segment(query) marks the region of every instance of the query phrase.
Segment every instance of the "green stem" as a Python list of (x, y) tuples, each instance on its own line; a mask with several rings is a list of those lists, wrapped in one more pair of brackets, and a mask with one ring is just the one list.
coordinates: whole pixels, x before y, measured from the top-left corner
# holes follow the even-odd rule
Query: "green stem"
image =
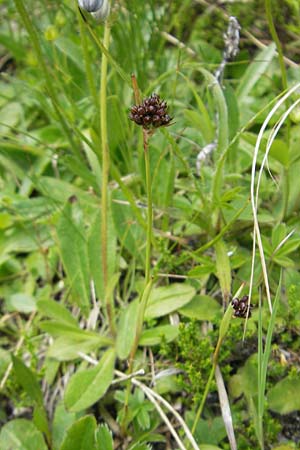
[(24, 5), (23, 0), (14, 0), (16, 7), (30, 38), (39, 63), (43, 73), (46, 83), (46, 90), (66, 136), (69, 141), (71, 147), (74, 152), (78, 158), (82, 161), (83, 159), (81, 154), (75, 142), (71, 131), (59, 107), (59, 103), (55, 88), (52, 81), (52, 77), (47, 67), (42, 50), (38, 34), (32, 22)]
[(283, 190), (283, 203), (282, 220), (284, 220), (287, 215), (289, 202), (290, 187), (289, 182), (289, 170), (286, 168), (284, 168), (283, 171), (283, 181), (284, 185)]
[[(286, 91), (288, 87), (287, 80), (287, 75), (282, 47), (274, 24), (272, 13), (272, 7), (271, 0), (265, 0), (265, 7), (270, 33), (275, 44), (277, 49), (279, 63), (281, 72), (282, 86), (283, 90)], [(286, 215), (287, 211), (289, 196), (289, 191), (288, 170), (284, 169), (283, 175), (284, 191), (283, 198), (283, 202), (282, 219), (284, 219)], [(291, 121), (287, 120), (287, 132), (286, 134), (287, 138), (288, 143), (290, 139), (290, 122)]]
[(277, 49), (279, 62), (281, 71), (282, 82), (282, 86), (283, 90), (287, 90), (287, 79), (286, 68), (284, 62), (284, 58), (281, 44), (278, 36), (276, 30), (273, 19), (272, 12), (271, 0), (265, 0), (265, 7), (268, 24), (270, 32), (272, 38), (275, 43)]
[(150, 169), (149, 146), (149, 139), (150, 135), (147, 129), (143, 129), (143, 140), (145, 163), (146, 180), (147, 202), (148, 207), (147, 222), (147, 228), (146, 249), (145, 272), (145, 284), (148, 284), (150, 280), (151, 268), (151, 252), (152, 234), (153, 220), (152, 197), (152, 193), (151, 176)]
[(89, 52), (85, 28), (83, 20), (78, 8), (76, 8), (77, 14), (80, 30), (80, 38), (85, 66), (86, 76), (90, 94), (95, 105), (96, 111), (98, 110), (97, 97), (97, 89), (95, 83), (91, 61), (91, 58)]
[(195, 419), (191, 431), (194, 436), (196, 429), (196, 428), (203, 411), (206, 400), (210, 390), (211, 385), (215, 372), (218, 360), (218, 356), (222, 341), (222, 340), (223, 339), (219, 338), (215, 351), (213, 355), (213, 362), (211, 370), (205, 389), (200, 405), (197, 411)]
[[(107, 129), (107, 80), (108, 60), (106, 54), (102, 54), (101, 72), (100, 91), (100, 124), (101, 138), (102, 160), (102, 172), (101, 195), (101, 235), (102, 245), (101, 249), (103, 282), (105, 295), (105, 304), (107, 316), (111, 333), (114, 337), (116, 333), (114, 319), (113, 297), (108, 291), (108, 265), (107, 256), (108, 234), (108, 191), (109, 169), (109, 153)], [(103, 44), (107, 48), (109, 47), (110, 37), (110, 25), (108, 21), (105, 22)]]
[[(145, 312), (148, 300), (152, 287), (153, 281), (151, 277), (151, 247), (153, 235), (152, 226), (153, 228), (152, 190), (149, 151), (149, 139), (152, 133), (143, 128), (143, 143), (145, 162), (146, 181), (147, 203), (147, 230), (146, 245), (145, 268), (145, 286), (143, 294), (140, 301), (135, 338), (130, 354), (128, 371), (130, 375), (133, 370), (134, 360), (143, 327), (144, 317)], [(124, 404), (124, 414), (122, 424), (122, 429), (124, 435), (126, 431), (126, 424), (128, 413), (128, 404), (131, 384), (130, 381), (127, 385)]]

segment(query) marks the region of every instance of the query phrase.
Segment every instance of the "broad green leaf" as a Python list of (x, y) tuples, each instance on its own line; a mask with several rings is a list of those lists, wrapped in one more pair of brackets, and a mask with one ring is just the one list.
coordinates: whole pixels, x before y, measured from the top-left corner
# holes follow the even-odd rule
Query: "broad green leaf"
[(61, 303), (50, 299), (46, 300), (38, 300), (37, 305), (38, 311), (45, 316), (49, 317), (63, 323), (75, 326), (77, 325), (77, 321), (72, 315), (70, 311)]
[(72, 413), (67, 411), (64, 406), (63, 402), (59, 402), (55, 409), (54, 416), (52, 424), (52, 440), (53, 450), (59, 450), (65, 435), (67, 429), (75, 422), (76, 418), (76, 413)]
[(262, 75), (267, 69), (276, 53), (276, 47), (274, 43), (273, 43), (261, 51), (256, 55), (255, 61), (250, 64), (247, 69), (238, 86), (236, 93), (236, 97), (240, 105), (244, 104), (245, 99), (248, 95), (254, 86), (258, 81)]
[(75, 373), (70, 380), (67, 386), (64, 399), (67, 409), (74, 412), (83, 410), (94, 404), (96, 402), (103, 396), (109, 387), (113, 379), (115, 360), (115, 351), (111, 349), (105, 352), (97, 366)]
[(71, 425), (71, 426), (67, 431), (67, 433), (59, 450), (95, 450), (95, 437), (96, 421), (94, 416), (84, 416)]
[(101, 335), (100, 333), (84, 330), (74, 326), (60, 322), (54, 321), (46, 321), (41, 323), (40, 324), (40, 328), (50, 334), (54, 337), (58, 337), (50, 347), (47, 352), (47, 356), (62, 361), (72, 360), (78, 358), (78, 352), (88, 353), (93, 350), (99, 348), (112, 345), (112, 340), (109, 338)]
[(76, 196), (84, 206), (88, 206), (90, 208), (94, 208), (97, 204), (96, 197), (90, 195), (86, 192), (73, 184), (67, 182), (60, 179), (44, 176), (34, 180), (36, 187), (45, 197), (52, 200), (56, 202), (63, 203), (67, 202), (71, 196)]
[(299, 375), (296, 379), (285, 378), (277, 383), (277, 384), (270, 389), (267, 396), (269, 408), (273, 411), (280, 414), (288, 414), (293, 411), (300, 410), (300, 398), (299, 394), (300, 390), (300, 380)]
[[(92, 277), (95, 283), (96, 291), (99, 298), (103, 300), (105, 295), (104, 289), (103, 278), (102, 253), (102, 248), (103, 244), (101, 226), (101, 215), (100, 211), (96, 216), (93, 224), (91, 228), (88, 240), (88, 254)], [(107, 264), (108, 280), (112, 277), (115, 271), (116, 263), (116, 257), (117, 253), (116, 248), (116, 235), (111, 215), (109, 212), (107, 227), (108, 232), (107, 239)]]
[(79, 337), (72, 336), (74, 337), (62, 336), (57, 338), (47, 351), (47, 356), (50, 358), (54, 358), (59, 361), (67, 361), (80, 358), (79, 352), (85, 353), (89, 353), (102, 347), (105, 347), (113, 343), (106, 338), (99, 335), (99, 337), (86, 336), (83, 338)]
[(0, 434), (0, 446), (1, 450), (48, 450), (48, 447), (46, 445), (42, 434), (35, 426), (31, 421), (24, 419), (16, 419), (5, 424), (2, 428)]
[(162, 341), (169, 342), (173, 341), (178, 335), (178, 327), (171, 325), (164, 325), (149, 329), (148, 329), (143, 332), (139, 341), (139, 345), (144, 346), (148, 346), (159, 345)]
[(219, 303), (213, 298), (209, 296), (205, 295), (196, 295), (189, 303), (179, 310), (179, 313), (192, 319), (202, 320), (209, 321), (213, 320), (217, 314), (221, 312), (221, 307)]
[(119, 320), (117, 328), (117, 333), (116, 348), (119, 359), (126, 359), (128, 356), (132, 347), (135, 338), (136, 332), (136, 327), (138, 310), (139, 304), (137, 300), (133, 301), (121, 311)]
[(73, 295), (73, 299), (82, 310), (86, 316), (90, 309), (90, 288), (89, 265), (86, 239), (84, 226), (80, 217), (81, 211), (77, 201), (74, 203), (67, 202), (62, 212), (56, 228), (59, 247), (64, 267), (69, 280)]
[(114, 448), (113, 440), (111, 432), (106, 424), (103, 424), (99, 425), (96, 431), (96, 445), (95, 450), (113, 450)]
[(191, 301), (195, 294), (195, 289), (191, 286), (187, 284), (181, 283), (175, 283), (164, 287), (160, 287), (152, 290), (149, 297), (147, 307), (145, 313), (145, 318), (147, 319), (164, 316), (179, 309)]
[(34, 311), (36, 311), (36, 300), (31, 295), (24, 293), (15, 293), (10, 296), (7, 300), (6, 304), (9, 311), (16, 311), (28, 314)]
[(43, 405), (43, 397), (41, 389), (38, 381), (33, 371), (26, 366), (21, 359), (13, 355), (12, 356), (13, 367), (18, 381), (24, 390), (32, 400), (34, 402), (39, 405)]

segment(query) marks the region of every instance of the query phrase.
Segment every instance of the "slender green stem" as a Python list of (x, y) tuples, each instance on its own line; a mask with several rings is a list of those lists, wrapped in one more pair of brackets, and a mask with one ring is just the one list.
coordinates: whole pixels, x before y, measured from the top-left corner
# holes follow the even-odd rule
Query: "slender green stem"
[[(288, 88), (287, 79), (287, 74), (285, 65), (283, 52), (280, 40), (277, 33), (274, 23), (272, 13), (272, 4), (271, 0), (265, 0), (265, 7), (270, 33), (275, 44), (277, 49), (278, 57), (281, 73), (282, 87), (285, 92)], [(284, 186), (283, 193), (283, 200), (282, 219), (284, 219), (286, 215), (287, 211), (289, 196), (289, 191), (288, 170), (283, 170), (283, 182)], [(287, 138), (288, 143), (290, 139), (290, 122), (291, 121), (287, 120), (287, 132), (286, 134)]]
[(271, 0), (265, 0), (265, 6), (266, 14), (268, 22), (269, 29), (273, 40), (275, 43), (277, 49), (279, 62), (281, 71), (282, 82), (282, 86), (283, 90), (287, 90), (287, 79), (286, 68), (284, 62), (284, 57), (281, 44), (278, 36), (276, 30), (273, 19), (272, 12)]
[(191, 431), (194, 436), (196, 429), (196, 428), (203, 411), (206, 401), (208, 395), (210, 390), (211, 385), (215, 372), (218, 360), (218, 356), (221, 345), (223, 339), (219, 337), (213, 356), (213, 362), (210, 374), (203, 395), (200, 405), (197, 411)]
[(282, 216), (282, 220), (284, 220), (287, 215), (288, 211), (289, 201), (290, 190), (289, 177), (289, 170), (286, 168), (284, 168), (283, 171), (283, 181), (284, 185), (283, 190), (283, 205)]
[(41, 68), (46, 82), (46, 86), (45, 87), (61, 125), (73, 151), (80, 160), (83, 159), (81, 154), (74, 139), (71, 131), (67, 123), (59, 106), (59, 103), (55, 88), (53, 84), (52, 77), (48, 69), (42, 50), (40, 42), (39, 37), (36, 30), (24, 5), (23, 0), (14, 0), (16, 7), (26, 29), (28, 33)]
[[(148, 206), (147, 217), (147, 230), (146, 245), (145, 268), (145, 286), (143, 294), (140, 301), (135, 338), (130, 354), (128, 371), (130, 375), (133, 371), (134, 359), (138, 346), (143, 327), (144, 317), (148, 300), (152, 287), (153, 281), (151, 278), (151, 253), (153, 233), (152, 229), (153, 223), (152, 192), (149, 151), (149, 138), (152, 133), (143, 128), (143, 143), (145, 162), (146, 181), (147, 201)], [(122, 430), (125, 435), (126, 430), (126, 424), (128, 413), (128, 406), (130, 390), (130, 382), (128, 382), (125, 396), (124, 407), (124, 414), (122, 424)]]
[[(112, 296), (108, 291), (108, 263), (107, 256), (108, 234), (108, 191), (109, 169), (109, 153), (107, 129), (107, 80), (108, 60), (106, 54), (102, 54), (101, 72), (100, 91), (100, 124), (101, 138), (102, 160), (101, 206), (101, 235), (102, 245), (101, 249), (103, 282), (105, 295), (105, 304), (107, 316), (111, 333), (114, 337), (116, 333), (114, 319), (114, 309)], [(105, 22), (103, 44), (107, 48), (109, 47), (110, 37), (110, 25), (108, 21)]]
[(80, 39), (83, 55), (85, 65), (86, 77), (90, 93), (90, 94), (95, 105), (96, 111), (98, 110), (97, 97), (97, 90), (94, 77), (93, 75), (93, 71), (91, 62), (91, 58), (89, 54), (89, 50), (88, 48), (86, 32), (83, 20), (78, 8), (77, 9), (77, 13), (80, 30)]
[(152, 193), (151, 176), (150, 169), (149, 146), (149, 138), (150, 134), (149, 134), (148, 130), (143, 129), (143, 140), (144, 150), (145, 164), (146, 180), (147, 202), (148, 206), (147, 219), (147, 229), (146, 248), (145, 271), (145, 284), (147, 285), (150, 280), (151, 268), (151, 254), (152, 232), (153, 220), (152, 197)]
[(211, 385), (214, 375), (216, 367), (216, 363), (215, 362), (212, 366), (208, 381), (207, 382), (204, 393), (202, 398), (201, 403), (197, 411), (191, 431), (193, 436), (195, 434), (196, 428), (203, 411), (206, 400), (210, 390)]

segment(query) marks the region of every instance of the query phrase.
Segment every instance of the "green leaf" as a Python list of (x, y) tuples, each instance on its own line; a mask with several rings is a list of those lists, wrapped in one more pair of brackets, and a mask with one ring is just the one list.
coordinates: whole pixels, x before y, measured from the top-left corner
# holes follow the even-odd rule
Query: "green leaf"
[[(105, 295), (104, 289), (103, 278), (102, 255), (102, 245), (101, 216), (100, 211), (96, 216), (93, 224), (91, 228), (88, 240), (88, 254), (92, 277), (95, 283), (96, 290), (98, 297), (103, 299)], [(108, 221), (107, 227), (108, 231), (107, 240), (107, 266), (108, 280), (112, 277), (115, 271), (116, 263), (116, 257), (117, 253), (116, 248), (116, 235), (110, 212), (107, 219)]]
[(56, 228), (59, 246), (64, 267), (69, 280), (73, 295), (73, 299), (82, 310), (86, 316), (90, 309), (90, 288), (89, 265), (84, 226), (80, 217), (81, 212), (76, 200), (74, 204), (68, 202), (63, 209)]
[(116, 346), (118, 357), (121, 359), (126, 359), (128, 356), (132, 347), (135, 338), (136, 332), (136, 328), (138, 309), (139, 305), (137, 300), (133, 301), (126, 307), (121, 311), (120, 317), (117, 328), (118, 332), (117, 335)]
[(24, 293), (16, 293), (8, 297), (6, 304), (9, 311), (18, 311), (23, 313), (28, 314), (34, 311), (36, 311), (36, 300), (31, 295)]
[(246, 97), (247, 97), (251, 90), (261, 77), (261, 76), (267, 69), (276, 53), (276, 47), (274, 43), (272, 43), (257, 54), (254, 62), (249, 65), (244, 75), (240, 81), (239, 85), (236, 92), (236, 98), (241, 106), (244, 102)]
[(54, 450), (59, 450), (65, 435), (67, 429), (75, 422), (76, 418), (76, 413), (67, 412), (62, 401), (57, 404), (55, 409), (54, 416), (52, 424), (52, 442)]
[(11, 357), (9, 352), (0, 347), (0, 378), (3, 376), (7, 368), (11, 361)]
[(70, 39), (66, 37), (60, 37), (54, 41), (55, 45), (59, 50), (61, 52), (73, 62), (80, 71), (84, 71), (84, 66), (82, 63), (83, 57), (81, 49), (81, 46), (75, 45), (73, 41)]
[(218, 119), (219, 123), (218, 130), (218, 150), (219, 154), (223, 152), (227, 147), (229, 140), (228, 117), (228, 113), (227, 106), (223, 90), (219, 83), (216, 80), (215, 76), (205, 69), (200, 67), (198, 72), (201, 72), (205, 79), (206, 83), (210, 86), (212, 97), (214, 100), (218, 114)]
[[(53, 337), (60, 336), (71, 337), (69, 338), (79, 339), (83, 340), (93, 338), (97, 339), (103, 337), (96, 332), (84, 330), (76, 326), (53, 320), (48, 321), (40, 322), (40, 328), (45, 331), (52, 335)], [(112, 341), (108, 338), (104, 338), (108, 344)]]
[(178, 334), (178, 327), (171, 325), (163, 325), (154, 328), (148, 329), (143, 332), (139, 341), (139, 345), (143, 346), (147, 346), (160, 345), (163, 340), (166, 342), (170, 342), (177, 338)]
[(202, 320), (209, 321), (213, 320), (217, 314), (221, 312), (221, 307), (219, 303), (213, 298), (209, 296), (205, 295), (196, 295), (189, 303), (179, 310), (179, 313), (183, 315), (192, 319)]
[(191, 301), (195, 294), (195, 289), (191, 286), (187, 284), (181, 283), (175, 283), (164, 287), (160, 287), (152, 290), (149, 297), (147, 307), (145, 313), (145, 319), (160, 317), (168, 314), (179, 309)]
[(299, 376), (291, 379), (287, 377), (280, 381), (274, 386), (270, 389), (267, 396), (269, 408), (273, 411), (280, 414), (288, 414), (293, 411), (300, 410), (300, 398), (299, 394), (300, 390), (300, 380)]
[(289, 165), (289, 148), (287, 144), (282, 140), (278, 139), (275, 139), (272, 144), (269, 154), (272, 157), (282, 164), (286, 169)]
[(103, 396), (109, 387), (113, 379), (115, 360), (115, 351), (111, 349), (105, 352), (97, 366), (90, 369), (83, 370), (72, 376), (68, 385), (67, 386), (64, 399), (67, 409), (74, 412), (83, 410), (94, 404), (96, 402)]
[(18, 381), (18, 382), (26, 392), (31, 399), (39, 405), (43, 405), (43, 397), (41, 389), (38, 381), (33, 371), (26, 366), (21, 359), (13, 355), (12, 356), (13, 367)]
[(230, 293), (231, 293), (231, 271), (230, 262), (227, 249), (224, 241), (220, 239), (220, 240), (215, 243), (216, 261), (217, 277), (218, 277), (222, 293), (224, 304), (227, 305)]
[(47, 352), (47, 356), (63, 361), (75, 359), (79, 358), (78, 352), (88, 353), (94, 349), (112, 345), (113, 341), (109, 338), (95, 332), (84, 330), (68, 324), (56, 321), (47, 321), (40, 323), (40, 328), (55, 337), (59, 337), (54, 342)]
[(49, 450), (45, 443), (42, 433), (38, 431), (34, 424), (31, 421), (23, 419), (16, 419), (5, 424), (2, 428), (0, 434), (0, 446), (1, 450)]
[(59, 450), (95, 450), (95, 437), (96, 421), (94, 416), (84, 416), (71, 425), (67, 432), (66, 436)]
[(114, 448), (112, 434), (107, 425), (105, 424), (101, 424), (96, 431), (96, 450), (113, 450)]
[(75, 359), (79, 358), (78, 352), (88, 353), (94, 349), (112, 345), (113, 342), (110, 338), (103, 336), (99, 333), (80, 329), (79, 327), (75, 327), (71, 325), (55, 321), (46, 321), (41, 323), (40, 324), (40, 328), (50, 334), (54, 337), (58, 337), (51, 346), (47, 352), (47, 356), (63, 361)]
[(38, 178), (34, 178), (34, 182), (37, 188), (46, 198), (63, 204), (66, 203), (71, 196), (75, 196), (79, 199), (80, 203), (86, 206), (94, 208), (97, 205), (95, 197), (90, 195), (86, 192), (75, 185), (60, 179), (44, 176)]
[(75, 326), (77, 326), (77, 320), (73, 317), (71, 313), (62, 303), (50, 299), (48, 300), (38, 300), (37, 305), (38, 311), (45, 316), (49, 317), (63, 323)]
[(141, 259), (141, 250), (145, 245), (145, 233), (143, 228), (139, 225), (135, 219), (135, 215), (130, 205), (127, 205), (127, 201), (124, 196), (120, 192), (116, 191), (113, 195), (112, 210), (112, 214), (115, 227), (117, 234), (122, 245), (134, 256)]

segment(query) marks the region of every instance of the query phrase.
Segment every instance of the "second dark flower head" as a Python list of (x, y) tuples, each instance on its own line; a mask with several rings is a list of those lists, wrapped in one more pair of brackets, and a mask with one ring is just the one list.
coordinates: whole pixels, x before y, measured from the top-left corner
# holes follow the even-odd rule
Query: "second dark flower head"
[(167, 112), (168, 107), (167, 102), (160, 99), (159, 95), (154, 93), (149, 97), (143, 100), (142, 104), (132, 106), (130, 111), (129, 118), (137, 124), (141, 126), (146, 129), (151, 129), (169, 125), (171, 123), (172, 119)]

